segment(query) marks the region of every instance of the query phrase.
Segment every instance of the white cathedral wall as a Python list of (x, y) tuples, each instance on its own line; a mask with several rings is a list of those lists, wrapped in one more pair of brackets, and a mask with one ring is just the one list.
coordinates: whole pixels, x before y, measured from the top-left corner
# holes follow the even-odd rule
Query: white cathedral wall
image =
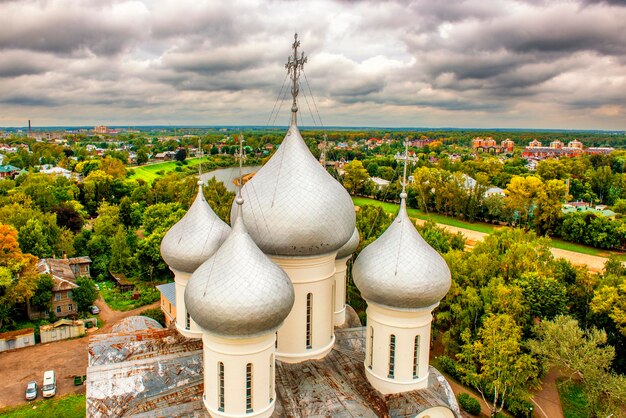
[(346, 315), (345, 313), (346, 295), (346, 279), (347, 263), (351, 256), (350, 256), (335, 260), (335, 290), (334, 313), (334, 326), (340, 326), (344, 324)]
[[(366, 375), (372, 386), (384, 394), (399, 393), (427, 387), (429, 363), (430, 335), (432, 318), (431, 312), (437, 305), (418, 310), (406, 311), (393, 309), (368, 301), (367, 314), (365, 370)], [(394, 377), (389, 377), (390, 351), (391, 335), (395, 335)], [(415, 336), (419, 336), (417, 371), (417, 377), (413, 377)]]
[(448, 408), (439, 406), (437, 407), (430, 408), (418, 414), (415, 418), (455, 418), (454, 413)]
[[(229, 339), (205, 333), (203, 337), (204, 373), (204, 392), (203, 399), (205, 406), (213, 418), (253, 417), (270, 417), (274, 411), (276, 395), (275, 390), (275, 333), (271, 332), (261, 336), (242, 339)], [(252, 412), (246, 413), (246, 391), (247, 367), (248, 363), (252, 364)], [(224, 411), (219, 410), (219, 362), (224, 364)]]
[[(335, 340), (334, 333), (335, 269), (335, 252), (327, 255), (312, 257), (293, 257), (287, 258), (271, 257), (289, 276), (294, 287), (295, 295), (294, 305), (290, 313), (277, 333), (278, 342), (276, 356), (278, 360), (289, 363), (296, 363), (312, 359), (322, 358), (332, 350)], [(307, 349), (307, 296), (310, 292), (312, 296), (311, 346)]]
[(187, 311), (184, 296), (186, 286), (192, 274), (178, 271), (170, 268), (175, 273), (176, 312), (176, 328), (182, 335), (188, 338), (202, 338), (202, 329), (190, 317), (190, 326), (187, 330), (186, 323)]

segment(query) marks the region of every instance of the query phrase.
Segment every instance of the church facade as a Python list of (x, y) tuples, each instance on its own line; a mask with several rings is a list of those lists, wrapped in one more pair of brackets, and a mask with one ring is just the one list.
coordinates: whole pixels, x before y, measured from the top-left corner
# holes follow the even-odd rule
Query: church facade
[[(431, 314), (450, 288), (450, 272), (443, 258), (423, 240), (407, 216), (404, 185), (400, 211), (388, 230), (360, 253), (353, 266), (353, 279), (367, 303), (367, 324), (363, 328), (346, 302), (346, 269), (359, 243), (352, 198), (311, 154), (297, 126), (299, 77), (307, 58), (298, 53), (299, 42), (296, 37), (287, 67), (291, 78), (292, 102), (291, 124), (279, 149), (251, 180), (240, 188), (231, 211), (231, 227), (219, 220), (204, 198), (200, 183), (197, 197), (186, 215), (165, 235), (161, 247), (162, 256), (175, 274), (177, 317), (175, 330), (139, 330), (141, 344), (129, 336), (100, 337), (90, 348), (87, 397), (88, 416), (171, 416), (254, 417), (289, 416), (402, 416), (440, 418), (460, 417), (458, 406), (447, 380), (429, 365)], [(130, 387), (143, 388), (132, 399), (122, 395)], [(158, 388), (159, 376), (166, 366), (169, 379)], [(115, 384), (116, 378), (134, 382), (125, 386)], [(189, 387), (185, 399), (175, 393)], [(143, 374), (133, 374), (133, 365), (143, 370)], [(160, 344), (167, 335), (171, 344)], [(108, 353), (93, 358), (90, 353)], [(105, 372), (110, 381), (102, 381)], [(120, 338), (134, 349), (120, 343)]]

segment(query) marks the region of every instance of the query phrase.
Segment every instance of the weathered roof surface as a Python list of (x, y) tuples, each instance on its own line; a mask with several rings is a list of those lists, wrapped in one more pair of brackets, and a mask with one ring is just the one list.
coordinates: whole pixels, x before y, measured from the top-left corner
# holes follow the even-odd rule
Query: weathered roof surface
[(132, 316), (125, 318), (112, 327), (112, 333), (129, 333), (137, 331), (155, 329), (161, 329), (164, 327), (154, 319), (144, 316)]
[(172, 306), (176, 307), (175, 286), (175, 282), (170, 282), (172, 283), (168, 283), (156, 286), (156, 287), (160, 292), (172, 305)]
[(79, 256), (81, 257), (76, 257), (68, 258), (69, 263), (72, 264), (78, 264), (91, 263), (92, 261), (89, 256)]
[[(203, 389), (201, 340), (187, 340), (172, 329), (141, 331), (129, 334), (93, 335), (90, 340), (87, 388), (87, 415), (91, 417), (120, 416), (151, 417), (155, 416), (208, 417), (201, 400)], [(412, 417), (433, 406), (444, 406), (452, 409), (457, 417), (461, 416), (458, 406), (449, 386), (441, 374), (431, 366), (428, 388), (397, 395), (384, 396), (370, 386), (366, 378), (363, 364), (364, 356), (364, 327), (348, 329), (336, 329), (336, 346), (325, 359), (294, 364), (277, 362), (276, 375), (277, 402), (273, 417), (374, 417), (378, 416), (401, 417)]]
[(26, 328), (24, 329), (10, 331), (2, 333), (0, 333), (0, 340), (8, 340), (15, 339), (19, 337), (27, 335), (34, 334), (34, 328)]

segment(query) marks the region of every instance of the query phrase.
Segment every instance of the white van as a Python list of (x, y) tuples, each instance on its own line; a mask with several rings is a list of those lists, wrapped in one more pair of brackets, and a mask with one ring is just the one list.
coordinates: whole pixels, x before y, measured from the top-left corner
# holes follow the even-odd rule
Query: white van
[(42, 391), (42, 396), (45, 398), (54, 396), (56, 393), (56, 384), (55, 373), (53, 370), (45, 371), (44, 376)]

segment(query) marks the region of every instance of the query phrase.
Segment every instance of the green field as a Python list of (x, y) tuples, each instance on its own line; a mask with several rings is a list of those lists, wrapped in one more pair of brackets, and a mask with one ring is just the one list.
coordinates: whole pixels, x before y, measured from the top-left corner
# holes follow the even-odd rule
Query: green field
[(565, 418), (587, 418), (591, 415), (589, 405), (586, 397), (582, 390), (581, 385), (574, 382), (564, 381), (562, 382), (558, 382), (557, 385)]
[(49, 399), (44, 399), (32, 402), (16, 407), (11, 407), (0, 410), (0, 415), (4, 418), (20, 418), (51, 417), (80, 418), (86, 416), (86, 396), (83, 394), (72, 394), (61, 397), (56, 397)]
[[(160, 177), (164, 174), (174, 171), (178, 167), (175, 161), (166, 161), (168, 162), (163, 162), (134, 167), (130, 167), (130, 178), (137, 179), (142, 179), (150, 184)], [(189, 158), (186, 160), (187, 164), (182, 167), (197, 166), (200, 162), (200, 158)], [(208, 162), (211, 157), (207, 156), (202, 158), (202, 162)], [(156, 174), (162, 170), (163, 174)]]
[[(406, 209), (410, 217), (425, 220), (431, 220), (437, 223), (475, 231), (490, 234), (495, 230), (495, 227), (491, 225), (483, 223), (472, 223), (460, 220), (435, 213), (427, 214), (417, 209), (410, 208)], [(380, 206), (387, 212), (394, 214), (398, 212), (399, 205), (394, 203), (382, 202), (370, 198), (356, 197), (352, 197), (355, 206), (369, 205)]]

